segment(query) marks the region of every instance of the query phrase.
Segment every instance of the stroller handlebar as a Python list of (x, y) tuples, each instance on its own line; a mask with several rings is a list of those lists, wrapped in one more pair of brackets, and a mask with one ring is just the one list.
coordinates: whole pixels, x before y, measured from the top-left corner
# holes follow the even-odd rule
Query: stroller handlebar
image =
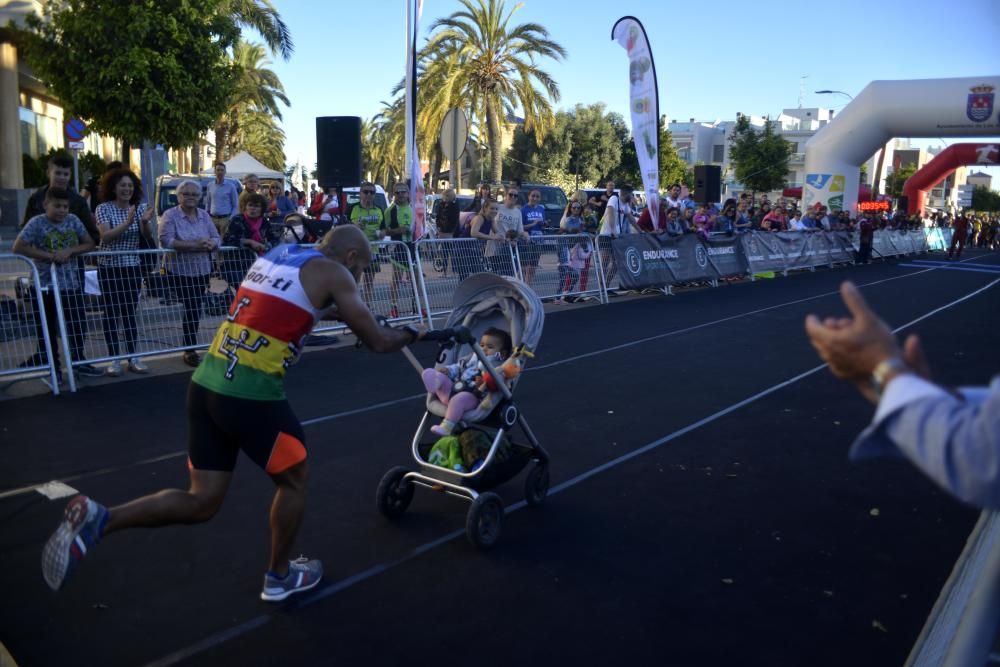
[(470, 343), (475, 340), (468, 328), (463, 326), (433, 330), (428, 330), (421, 338), (422, 341), (434, 341), (443, 342), (454, 341), (460, 343)]

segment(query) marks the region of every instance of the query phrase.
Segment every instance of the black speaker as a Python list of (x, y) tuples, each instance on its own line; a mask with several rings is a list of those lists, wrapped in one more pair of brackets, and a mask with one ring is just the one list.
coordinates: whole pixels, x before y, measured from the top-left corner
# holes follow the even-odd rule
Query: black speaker
[(362, 165), (361, 156), (361, 117), (344, 116), (346, 117), (316, 117), (317, 167), (319, 185), (323, 188), (334, 187), (355, 187), (360, 185)]
[(695, 183), (694, 198), (697, 203), (715, 203), (720, 201), (721, 197), (721, 167), (717, 165), (694, 165), (694, 177)]
[(908, 196), (900, 196), (896, 198), (896, 211), (908, 212)]

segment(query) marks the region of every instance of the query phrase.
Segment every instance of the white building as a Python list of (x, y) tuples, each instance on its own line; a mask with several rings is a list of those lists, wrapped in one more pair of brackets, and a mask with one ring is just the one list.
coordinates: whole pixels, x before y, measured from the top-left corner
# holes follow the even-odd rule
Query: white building
[[(745, 189), (743, 185), (735, 180), (729, 158), (730, 137), (736, 124), (735, 120), (696, 121), (692, 118), (687, 122), (669, 122), (668, 128), (672, 135), (672, 142), (679, 155), (688, 165), (703, 164), (719, 165), (722, 169), (723, 198), (736, 196)], [(785, 187), (801, 187), (805, 180), (805, 158), (804, 147), (809, 138), (833, 119), (834, 111), (825, 107), (783, 109), (775, 119), (770, 120), (775, 133), (790, 143), (789, 167)], [(892, 164), (892, 152), (894, 145), (891, 141), (887, 146), (880, 177), (884, 179)], [(877, 165), (878, 152), (868, 160), (866, 181), (870, 184)], [(761, 116), (749, 116), (750, 126), (761, 131), (768, 120)]]

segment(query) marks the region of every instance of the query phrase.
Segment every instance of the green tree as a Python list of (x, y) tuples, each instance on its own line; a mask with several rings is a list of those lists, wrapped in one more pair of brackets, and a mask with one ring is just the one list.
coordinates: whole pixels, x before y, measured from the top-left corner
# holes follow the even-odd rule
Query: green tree
[(978, 212), (993, 212), (1000, 211), (1000, 193), (995, 192), (984, 186), (979, 185), (974, 188), (971, 201), (971, 208)]
[(114, 10), (103, 10), (91, 0), (45, 0), (42, 17), (28, 17), (28, 29), (18, 35), (28, 63), (70, 115), (86, 119), (91, 130), (119, 138), (127, 149), (146, 140), (175, 147), (191, 144), (225, 111), (233, 82), (233, 69), (224, 52), (236, 41), (239, 31), (231, 17), (219, 13), (220, 0), (150, 0), (116, 3)]
[[(672, 136), (667, 127), (665, 117), (661, 117), (659, 127), (659, 147), (658, 158), (659, 184), (661, 190), (675, 182), (684, 182), (686, 165), (679, 156), (672, 142)], [(628, 183), (639, 189), (643, 189), (643, 184), (634, 139), (627, 129), (622, 119), (618, 116), (618, 127), (617, 131), (621, 144), (621, 160), (619, 166), (606, 175), (602, 181), (609, 178), (619, 183)]]
[[(285, 136), (276, 123), (282, 118), (279, 104), (290, 105), (279, 77), (268, 67), (269, 63), (263, 45), (241, 41), (234, 46), (232, 58), (235, 74), (235, 82), (228, 109), (214, 124), (217, 157), (222, 160), (227, 160), (241, 150), (246, 150), (259, 160), (266, 163), (263, 157), (265, 153), (270, 157), (272, 169), (275, 158), (279, 167), (284, 164), (283, 145)], [(241, 127), (242, 122), (249, 122), (254, 126), (244, 132)], [(247, 141), (253, 138), (259, 138), (264, 141)], [(275, 151), (275, 141), (280, 137)]]
[(886, 178), (886, 190), (885, 194), (894, 198), (902, 195), (905, 183), (917, 170), (917, 165), (912, 163), (902, 166), (896, 170)]
[(550, 100), (559, 101), (559, 89), (554, 79), (538, 66), (538, 62), (545, 58), (560, 59), (565, 57), (566, 49), (549, 38), (549, 33), (542, 25), (535, 23), (511, 25), (513, 15), (522, 6), (519, 2), (508, 12), (504, 0), (458, 0), (463, 8), (447, 17), (435, 21), (430, 28), (432, 34), (422, 52), (450, 64), (446, 72), (443, 68), (440, 73), (444, 80), (433, 81), (433, 85), (444, 86), (466, 104), (475, 125), (483, 129), (491, 152), (490, 178), (497, 181), (502, 175), (502, 126), (507, 115), (517, 110), (524, 117), (526, 129), (533, 129), (540, 142), (555, 123)]
[(763, 130), (757, 130), (751, 126), (747, 116), (740, 115), (731, 137), (730, 157), (735, 166), (735, 177), (748, 189), (754, 192), (766, 192), (782, 188), (786, 181), (790, 151), (790, 144), (781, 137), (775, 134), (771, 122), (766, 118)]

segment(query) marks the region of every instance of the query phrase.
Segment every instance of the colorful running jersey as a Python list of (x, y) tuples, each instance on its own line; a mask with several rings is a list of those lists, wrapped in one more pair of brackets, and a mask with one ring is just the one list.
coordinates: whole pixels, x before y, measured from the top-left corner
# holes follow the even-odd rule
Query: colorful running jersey
[(299, 274), (303, 265), (311, 259), (324, 256), (320, 251), (295, 245), (280, 245), (256, 260), (247, 273), (237, 292), (226, 319), (220, 325), (206, 355), (192, 377), (193, 381), (217, 393), (252, 400), (280, 400), (285, 398), (283, 379), (286, 369), (299, 357), (302, 338), (311, 331), (315, 323), (325, 313), (314, 308), (301, 285)]

